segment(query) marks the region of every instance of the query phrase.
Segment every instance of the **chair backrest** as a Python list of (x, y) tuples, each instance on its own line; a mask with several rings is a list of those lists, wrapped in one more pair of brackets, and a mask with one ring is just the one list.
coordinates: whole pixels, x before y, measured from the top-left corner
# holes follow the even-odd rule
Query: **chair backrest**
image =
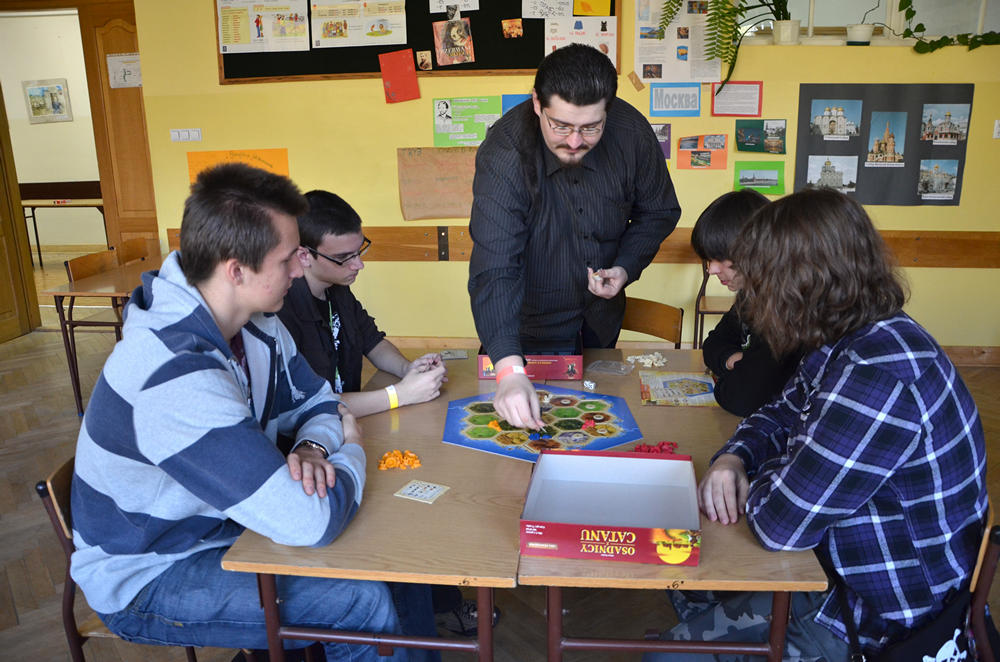
[(997, 659), (994, 655), (993, 645), (989, 637), (989, 630), (986, 625), (986, 607), (1000, 556), (1000, 526), (994, 524), (994, 509), (991, 504), (977, 562), (972, 578), (970, 589), (972, 593), (970, 611), (970, 618), (976, 645), (977, 656), (980, 662), (993, 661)]
[(167, 228), (166, 233), (167, 233), (168, 249), (172, 251), (180, 249), (180, 228)]
[(68, 278), (70, 282), (83, 278), (115, 269), (119, 263), (114, 250), (105, 250), (71, 259), (64, 262)]
[(150, 255), (149, 241), (143, 237), (124, 240), (115, 248), (118, 260), (118, 264), (123, 265), (139, 260), (144, 260)]
[(626, 297), (625, 313), (622, 325), (623, 329), (652, 335), (666, 340), (674, 344), (675, 349), (680, 349), (683, 320), (683, 309), (658, 302), (632, 297)]
[(68, 561), (73, 551), (72, 536), (72, 525), (70, 505), (71, 486), (74, 469), (74, 458), (71, 457), (44, 480), (36, 484), (36, 490), (41, 497), (48, 513), (53, 527), (65, 552)]

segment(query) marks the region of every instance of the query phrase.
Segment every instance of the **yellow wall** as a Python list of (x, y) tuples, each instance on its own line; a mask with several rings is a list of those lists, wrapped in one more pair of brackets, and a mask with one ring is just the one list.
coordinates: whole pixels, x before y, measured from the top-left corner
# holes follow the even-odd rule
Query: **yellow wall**
[[(339, 193), (357, 209), (367, 225), (403, 225), (397, 197), (396, 147), (432, 145), (432, 97), (493, 95), (528, 92), (530, 76), (434, 77), (420, 78), (421, 100), (386, 105), (379, 79), (219, 85), (212, 3), (196, 0), (135, 0), (159, 227), (178, 227), (188, 183), (185, 152), (189, 149), (288, 148), (291, 176), (303, 190), (322, 187)], [(1000, 193), (994, 168), (1000, 165), (1000, 141), (991, 138), (994, 119), (1000, 118), (1000, 69), (996, 68), (997, 48), (988, 46), (972, 52), (957, 47), (921, 57), (907, 47), (745, 46), (734, 78), (764, 81), (763, 117), (789, 119), (788, 145), (795, 148), (798, 83), (853, 82), (867, 83), (970, 82), (976, 85), (960, 207), (872, 207), (868, 209), (880, 229), (1000, 231)], [(353, 288), (390, 336), (475, 336), (465, 287), (467, 263), (370, 263)], [(1000, 291), (1000, 269), (908, 269), (912, 295), (908, 310), (945, 345), (1000, 346), (1000, 308), (982, 295)], [(691, 338), (692, 308), (701, 270), (693, 265), (652, 265), (628, 292), (686, 308), (686, 338)], [(672, 171), (684, 213), (680, 225), (690, 227), (706, 204), (733, 185), (732, 166), (724, 172)], [(705, 110), (701, 118), (671, 118), (674, 139), (699, 133), (733, 133), (733, 118), (712, 118)], [(641, 110), (648, 111), (648, 89), (637, 93), (623, 74), (619, 95)], [(202, 143), (170, 143), (169, 128), (202, 128)], [(631, 35), (634, 0), (624, 0), (623, 35)], [(630, 38), (623, 36), (622, 73), (632, 71)], [(793, 154), (786, 155), (786, 181), (794, 181)], [(459, 224), (456, 219), (414, 222), (418, 225)], [(702, 106), (707, 107), (708, 86), (704, 86)]]

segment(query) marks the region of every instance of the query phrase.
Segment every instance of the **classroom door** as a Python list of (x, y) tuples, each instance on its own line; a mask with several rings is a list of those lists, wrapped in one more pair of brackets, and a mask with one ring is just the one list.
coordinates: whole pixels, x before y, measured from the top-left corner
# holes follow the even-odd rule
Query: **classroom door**
[(94, 127), (94, 133), (104, 206), (105, 222), (109, 244), (116, 247), (122, 240), (138, 237), (157, 239), (158, 235), (144, 106), (141, 87), (112, 87), (109, 77), (108, 55), (138, 53), (133, 3), (129, 0), (96, 4), (78, 3), (78, 10)]
[(0, 90), (0, 343), (30, 332), (31, 328), (40, 326), (40, 318), (30, 262), (30, 248), (19, 197), (11, 143), (2, 92)]

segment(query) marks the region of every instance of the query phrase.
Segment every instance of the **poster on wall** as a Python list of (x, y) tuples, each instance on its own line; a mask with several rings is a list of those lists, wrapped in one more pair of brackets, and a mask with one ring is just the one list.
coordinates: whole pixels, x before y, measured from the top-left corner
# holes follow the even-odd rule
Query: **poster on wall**
[(487, 96), (485, 97), (459, 98), (437, 98), (433, 99), (434, 117), (434, 147), (477, 146), (485, 139), (486, 132), (501, 116), (502, 110), (501, 96)]
[(73, 121), (73, 117), (69, 97), (67, 82), (65, 78), (54, 79), (34, 80), (22, 81), (22, 87), (24, 92), (29, 124)]
[(865, 205), (957, 205), (960, 201), (974, 88), (973, 84), (801, 84), (800, 89), (795, 184), (796, 191), (808, 184), (832, 187), (850, 194)]
[(264, 3), (257, 0), (217, 0), (218, 39), (221, 54), (309, 50), (309, 27), (307, 23), (308, 0), (282, 0), (272, 3)]
[(746, 188), (751, 188), (763, 194), (774, 195), (784, 195), (785, 191), (784, 174), (784, 161), (736, 161), (734, 165), (734, 185), (733, 190), (740, 190)]
[(546, 54), (570, 43), (578, 43), (592, 46), (607, 55), (613, 63), (617, 62), (617, 16), (596, 16), (578, 17), (568, 16), (564, 17), (545, 19), (545, 40), (544, 49)]
[(661, 0), (636, 0), (634, 44), (634, 69), (646, 81), (697, 82), (715, 82), (721, 79), (721, 64), (719, 59), (708, 59), (705, 49), (707, 30), (707, 14), (708, 2), (704, 0), (684, 0), (674, 20), (665, 28), (660, 28)]
[(396, 44), (405, 44), (407, 40), (405, 2), (401, 0), (386, 2), (361, 2), (357, 0), (328, 0), (322, 2), (316, 1), (312, 2), (311, 15), (312, 44), (314, 48), (328, 48)]
[(142, 87), (142, 79), (139, 52), (123, 53), (107, 54), (106, 59), (108, 70), (108, 77), (109, 85), (112, 89), (132, 87)]

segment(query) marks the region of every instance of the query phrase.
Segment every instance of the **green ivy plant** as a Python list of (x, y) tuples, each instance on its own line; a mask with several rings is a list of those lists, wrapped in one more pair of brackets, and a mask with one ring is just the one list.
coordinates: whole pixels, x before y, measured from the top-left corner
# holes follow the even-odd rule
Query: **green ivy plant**
[[(753, 28), (771, 20), (790, 20), (787, 0), (709, 0), (707, 16), (706, 50), (709, 59), (719, 59), (728, 66), (727, 72), (719, 88), (720, 91), (730, 79), (734, 70), (740, 46), (745, 35)], [(659, 27), (660, 39), (665, 34), (668, 26), (674, 20), (684, 4), (684, 0), (663, 0)]]
[(966, 45), (969, 51), (984, 45), (995, 45), (1000, 44), (1000, 33), (993, 31), (977, 34), (965, 33), (954, 36), (942, 36), (936, 39), (926, 39), (924, 35), (926, 31), (924, 24), (919, 22), (913, 25), (913, 21), (916, 16), (916, 11), (913, 5), (913, 0), (899, 0), (898, 10), (903, 11), (907, 26), (901, 36), (909, 38), (915, 38), (914, 50), (919, 53), (927, 53), (935, 51), (943, 47), (953, 45)]

